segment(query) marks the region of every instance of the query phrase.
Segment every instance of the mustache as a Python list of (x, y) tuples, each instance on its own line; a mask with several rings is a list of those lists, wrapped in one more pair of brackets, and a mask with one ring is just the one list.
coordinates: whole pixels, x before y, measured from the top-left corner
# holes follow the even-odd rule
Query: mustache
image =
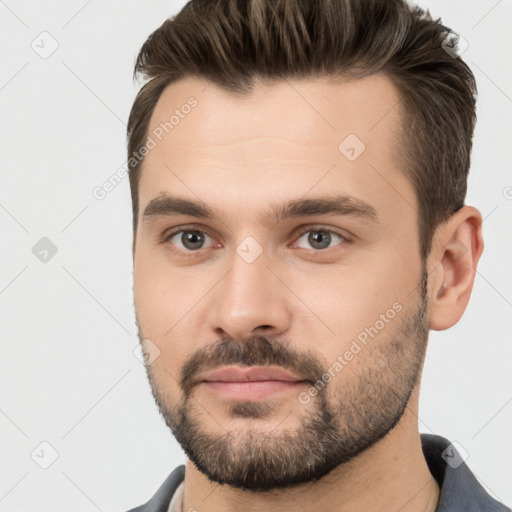
[(199, 349), (185, 362), (180, 371), (180, 385), (186, 397), (190, 394), (193, 387), (197, 382), (196, 376), (200, 372), (230, 365), (261, 366), (277, 366), (292, 372), (312, 384), (322, 377), (324, 369), (317, 356), (308, 350), (301, 352), (294, 348), (287, 342), (261, 335), (256, 335), (244, 340), (235, 340), (231, 338), (223, 338), (216, 342), (205, 346)]

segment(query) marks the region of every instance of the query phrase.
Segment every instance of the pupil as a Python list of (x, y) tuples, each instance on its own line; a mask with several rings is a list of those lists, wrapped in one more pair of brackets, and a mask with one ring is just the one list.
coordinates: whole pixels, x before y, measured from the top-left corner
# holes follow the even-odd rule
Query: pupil
[(329, 246), (331, 239), (331, 234), (323, 231), (316, 231), (310, 233), (308, 239), (311, 245), (315, 248), (319, 249), (323, 249)]
[(190, 249), (196, 249), (201, 248), (204, 241), (204, 238), (200, 232), (196, 231), (190, 231), (182, 234), (182, 242), (184, 246)]

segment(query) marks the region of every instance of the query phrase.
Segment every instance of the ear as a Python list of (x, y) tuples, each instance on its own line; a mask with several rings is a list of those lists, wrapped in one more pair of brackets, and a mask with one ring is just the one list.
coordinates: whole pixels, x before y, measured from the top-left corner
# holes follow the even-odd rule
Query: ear
[(477, 265), (484, 247), (482, 233), (482, 216), (476, 208), (468, 206), (464, 206), (438, 227), (433, 238), (432, 247), (427, 266), (429, 270), (429, 284), (428, 288), (430, 311), (429, 322), (431, 330), (446, 330), (458, 322), (467, 307), (473, 286)]

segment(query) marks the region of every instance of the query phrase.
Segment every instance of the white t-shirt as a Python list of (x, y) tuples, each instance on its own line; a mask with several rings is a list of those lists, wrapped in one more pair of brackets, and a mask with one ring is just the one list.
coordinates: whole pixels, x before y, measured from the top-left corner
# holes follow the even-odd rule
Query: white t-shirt
[(176, 489), (176, 490), (171, 500), (169, 505), (168, 512), (182, 512), (183, 499), (184, 485), (185, 481), (183, 480)]

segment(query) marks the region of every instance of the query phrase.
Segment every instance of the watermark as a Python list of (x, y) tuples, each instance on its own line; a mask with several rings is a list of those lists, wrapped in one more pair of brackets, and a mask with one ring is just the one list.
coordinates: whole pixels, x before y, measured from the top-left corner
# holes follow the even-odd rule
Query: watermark
[(46, 60), (59, 48), (59, 44), (57, 40), (47, 31), (43, 31), (37, 36), (33, 39), (30, 46), (35, 53), (42, 59)]
[(128, 174), (127, 161), (122, 166), (117, 169), (102, 185), (96, 187), (92, 190), (92, 194), (94, 198), (100, 201), (104, 199), (108, 194), (115, 189)]
[(237, 253), (246, 263), (251, 264), (262, 254), (263, 250), (261, 246), (252, 236), (248, 236), (237, 246), (236, 251)]
[(469, 456), (469, 454), (465, 448), (461, 444), (454, 440), (441, 454), (441, 456), (449, 466), (455, 469), (462, 465)]
[(129, 174), (129, 169), (133, 168), (140, 164), (150, 151), (154, 149), (162, 140), (165, 135), (170, 133), (198, 104), (197, 98), (189, 97), (187, 102), (181, 105), (179, 109), (177, 107), (167, 121), (161, 123), (152, 130), (151, 134), (147, 136), (145, 143), (136, 151), (133, 152), (131, 157), (108, 178), (104, 183), (93, 188), (92, 193), (93, 197), (100, 201), (106, 198), (108, 194), (114, 190)]
[(139, 362), (145, 366), (149, 366), (159, 357), (161, 352), (159, 348), (153, 341), (146, 337), (141, 343), (136, 345), (132, 352), (135, 357)]
[(365, 151), (366, 147), (362, 141), (356, 134), (351, 133), (338, 145), (338, 149), (342, 155), (343, 154), (350, 162), (354, 161)]
[(58, 451), (47, 441), (43, 441), (32, 451), (30, 455), (33, 460), (39, 467), (43, 469), (47, 469), (58, 459), (59, 455)]
[(57, 246), (47, 237), (42, 237), (32, 248), (32, 253), (43, 263), (47, 263), (57, 254), (58, 250)]
[(326, 387), (327, 384), (348, 365), (350, 361), (366, 347), (370, 338), (372, 339), (380, 333), (385, 327), (389, 323), (396, 317), (397, 313), (401, 312), (403, 307), (399, 302), (395, 302), (385, 313), (379, 315), (379, 319), (375, 321), (373, 325), (362, 330), (351, 343), (350, 347), (342, 355), (338, 355), (335, 362), (328, 368), (318, 380), (305, 391), (299, 392), (298, 399), (301, 404), (306, 405), (311, 401), (311, 397), (315, 396)]
[[(152, 135), (159, 141), (161, 141), (164, 135), (170, 133), (176, 126), (180, 124), (181, 120), (186, 118), (185, 117), (189, 114), (193, 108), (197, 107), (198, 103), (197, 99), (193, 97), (189, 97), (186, 103), (182, 104), (179, 109), (175, 109), (173, 114), (169, 118), (169, 120), (159, 125), (152, 131)], [(132, 166), (129, 161), (130, 168)]]
[(444, 50), (448, 53), (450, 57), (454, 59), (460, 57), (469, 47), (468, 41), (463, 38), (460, 34), (454, 31), (450, 31), (446, 36), (443, 41), (441, 45)]

